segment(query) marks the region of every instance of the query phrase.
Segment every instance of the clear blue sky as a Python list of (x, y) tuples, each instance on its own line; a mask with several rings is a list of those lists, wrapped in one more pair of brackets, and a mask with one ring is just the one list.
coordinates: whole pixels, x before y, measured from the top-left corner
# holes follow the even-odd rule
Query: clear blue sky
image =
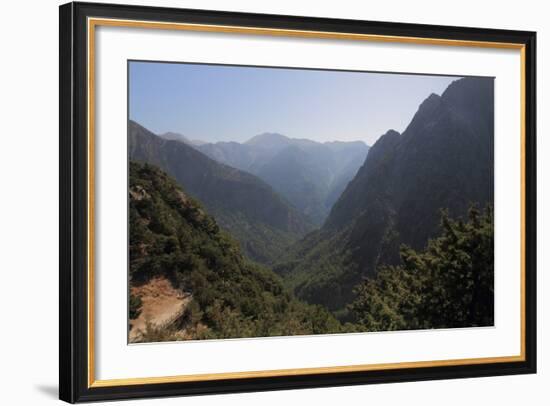
[(306, 138), (320, 141), (349, 140), (362, 140), (371, 146), (386, 130), (393, 129), (402, 132), (410, 122), (420, 103), (432, 93), (441, 94), (456, 77), (355, 72), (243, 67), (146, 62), (129, 62), (129, 117), (157, 134), (170, 131), (180, 133), (191, 139), (199, 139), (207, 142), (234, 141), (243, 142), (260, 133), (277, 132), (292, 138)]

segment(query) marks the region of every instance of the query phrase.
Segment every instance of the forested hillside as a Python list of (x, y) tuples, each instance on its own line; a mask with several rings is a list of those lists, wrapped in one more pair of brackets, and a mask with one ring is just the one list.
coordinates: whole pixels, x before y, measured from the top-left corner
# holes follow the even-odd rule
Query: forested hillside
[[(192, 198), (183, 191), (173, 179), (152, 165), (130, 162), (129, 199), (130, 245), (129, 249), (130, 269), (130, 291), (156, 296), (169, 289), (162, 285), (162, 292), (151, 291), (157, 284), (147, 290), (138, 288), (146, 285), (152, 280), (168, 280), (172, 286), (171, 291), (177, 291), (185, 300), (181, 300), (181, 308), (163, 325), (148, 324), (141, 332), (131, 332), (132, 342), (143, 342), (190, 339), (245, 337), (325, 333), (343, 331), (340, 323), (322, 307), (304, 304), (296, 300), (283, 286), (278, 276), (269, 270), (246, 259), (235, 241), (219, 228), (215, 220)], [(130, 324), (140, 315), (150, 298), (132, 294), (130, 298)]]
[(130, 121), (128, 146), (130, 160), (149, 163), (158, 166), (174, 178), (186, 191), (199, 200), (222, 227), (227, 230), (239, 241), (244, 252), (252, 259), (260, 263), (268, 264), (280, 257), (288, 246), (313, 229), (312, 223), (302, 214), (281, 197), (267, 184), (253, 175), (217, 162), (209, 158), (191, 146), (176, 140), (166, 140), (157, 136), (135, 122)]

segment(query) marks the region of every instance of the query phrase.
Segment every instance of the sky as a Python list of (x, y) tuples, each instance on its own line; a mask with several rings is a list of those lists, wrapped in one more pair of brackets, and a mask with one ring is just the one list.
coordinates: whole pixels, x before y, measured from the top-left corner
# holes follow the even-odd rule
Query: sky
[(155, 133), (176, 132), (190, 138), (207, 142), (228, 141), (243, 142), (261, 133), (274, 132), (293, 138), (306, 138), (322, 142), (362, 140), (370, 145), (391, 128), (402, 133), (410, 122), (422, 101), (432, 93), (441, 94), (456, 77), (378, 73), (214, 65), (132, 61), (129, 65), (129, 117)]

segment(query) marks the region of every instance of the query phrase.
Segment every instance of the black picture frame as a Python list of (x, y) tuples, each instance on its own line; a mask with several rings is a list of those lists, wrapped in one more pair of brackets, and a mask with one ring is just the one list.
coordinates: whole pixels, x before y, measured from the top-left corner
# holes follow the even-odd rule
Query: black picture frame
[[(532, 32), (334, 19), (135, 6), (85, 3), (68, 3), (60, 7), (60, 32), (59, 36), (60, 62), (60, 104), (59, 109), (60, 143), (59, 179), (60, 183), (60, 253), (59, 299), (60, 333), (59, 351), (60, 355), (59, 398), (68, 402), (78, 402), (135, 398), (258, 391), (411, 381), (536, 373), (536, 33)], [(86, 276), (88, 263), (88, 223), (87, 212), (89, 201), (87, 186), (87, 128), (88, 122), (87, 95), (87, 18), (93, 17), (250, 27), (397, 36), (421, 38), (522, 44), (525, 53), (524, 114), (525, 148), (525, 213), (525, 279), (524, 360), (516, 362), (406, 368), (357, 372), (319, 373), (315, 374), (214, 380), (209, 381), (158, 383), (93, 387), (88, 384), (88, 315), (87, 311), (89, 288)]]

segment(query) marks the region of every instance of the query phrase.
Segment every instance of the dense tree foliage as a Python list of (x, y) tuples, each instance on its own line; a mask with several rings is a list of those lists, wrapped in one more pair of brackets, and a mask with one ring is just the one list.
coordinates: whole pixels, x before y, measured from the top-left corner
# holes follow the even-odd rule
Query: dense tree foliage
[(354, 298), (353, 289), (361, 278), (358, 268), (353, 262), (347, 246), (348, 241), (344, 232), (335, 232), (328, 236), (322, 230), (311, 233), (301, 241), (288, 249), (287, 255), (273, 268), (274, 272), (282, 277), (286, 285), (301, 299), (307, 302), (319, 304), (325, 307), (335, 314), (341, 321), (346, 321), (347, 310), (341, 303), (348, 303)]
[(129, 300), (129, 318), (132, 319), (136, 319), (141, 314), (142, 306), (142, 302), (140, 297), (131, 294)]
[(357, 323), (366, 331), (376, 331), (487, 326), (493, 325), (494, 303), (493, 277), (494, 271), (493, 211), (488, 207), (483, 215), (475, 208), (470, 208), (468, 222), (451, 220), (445, 211), (442, 216), (442, 234), (437, 238), (431, 240), (424, 251), (418, 252), (408, 247), (401, 247), (402, 266), (382, 266), (375, 277), (368, 278), (356, 288), (357, 298), (349, 307)]
[[(185, 330), (188, 338), (225, 338), (323, 333), (342, 331), (340, 323), (324, 308), (299, 302), (285, 290), (279, 278), (271, 271), (249, 261), (243, 256), (237, 243), (221, 230), (214, 219), (207, 214), (197, 202), (185, 194), (174, 181), (156, 167), (130, 162), (129, 214), (130, 228), (130, 284), (135, 287), (155, 276), (166, 276), (176, 288), (191, 294), (192, 298), (181, 318), (173, 325), (159, 331), (151, 327), (142, 341), (175, 339), (177, 330)], [(139, 305), (138, 299), (131, 299), (130, 317), (136, 316)]]

